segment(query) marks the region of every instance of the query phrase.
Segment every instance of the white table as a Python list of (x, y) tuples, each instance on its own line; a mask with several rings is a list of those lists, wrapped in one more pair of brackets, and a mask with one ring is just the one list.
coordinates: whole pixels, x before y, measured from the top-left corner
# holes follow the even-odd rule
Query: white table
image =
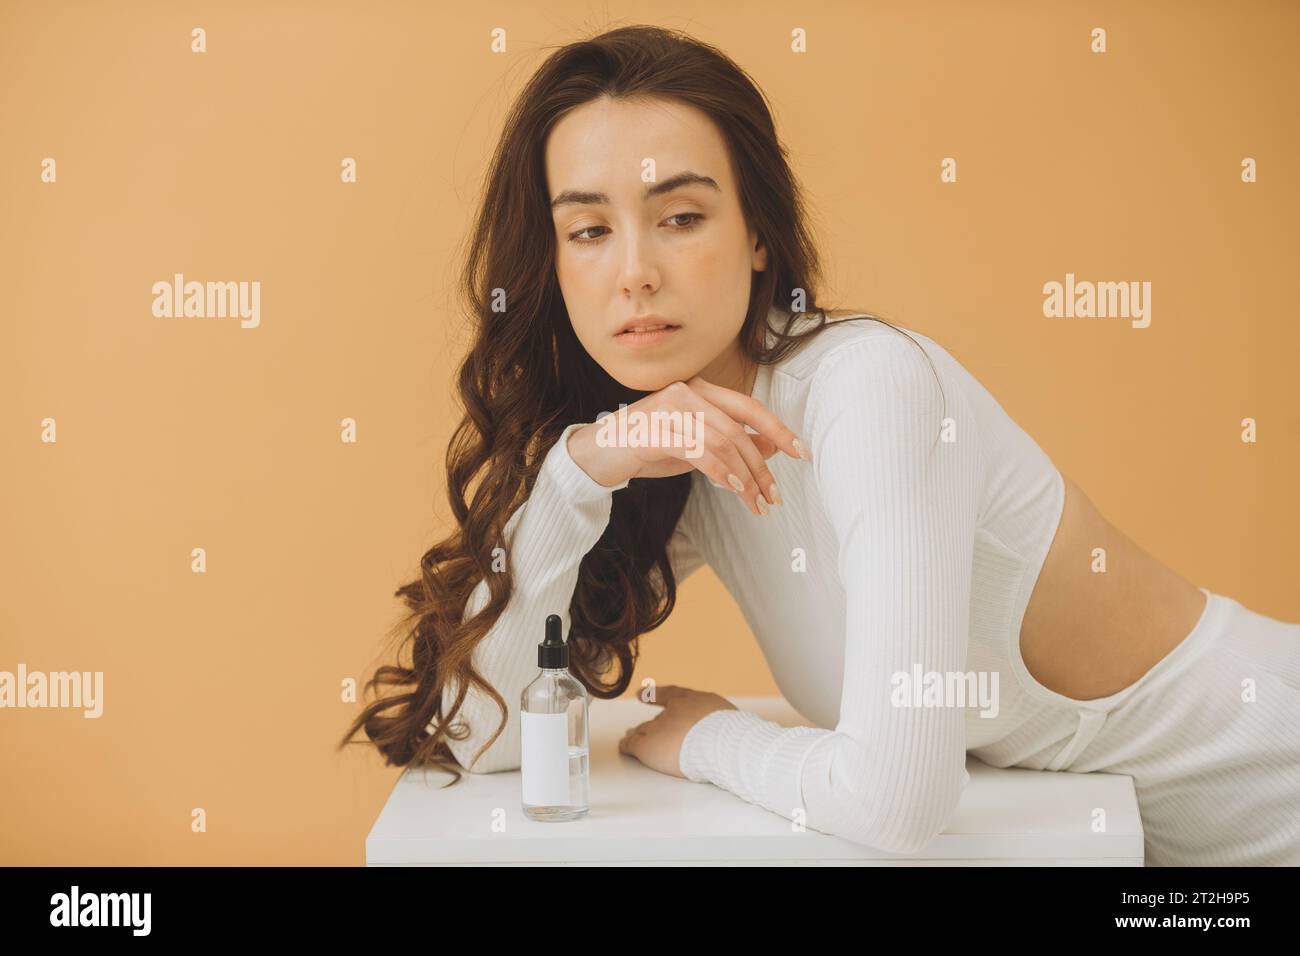
[[(661, 709), (634, 699), (591, 701), (590, 811), (586, 817), (570, 822), (534, 822), (522, 815), (520, 773), (463, 774), (459, 782), (442, 791), (452, 775), (435, 770), (407, 770), (401, 775), (365, 841), (368, 866), (439, 865), (1098, 865), (1143, 866), (1143, 835), (1132, 779), (1126, 776), (993, 768), (970, 756), (966, 765), (972, 779), (948, 828), (927, 849), (907, 856), (881, 851), (813, 830), (795, 831), (791, 821), (717, 787), (658, 773), (617, 751), (617, 742), (627, 728), (653, 717)], [(736, 706), (788, 726), (808, 724), (781, 698), (732, 698)], [(1106, 807), (1106, 832), (1093, 832), (1092, 815), (1096, 807)]]

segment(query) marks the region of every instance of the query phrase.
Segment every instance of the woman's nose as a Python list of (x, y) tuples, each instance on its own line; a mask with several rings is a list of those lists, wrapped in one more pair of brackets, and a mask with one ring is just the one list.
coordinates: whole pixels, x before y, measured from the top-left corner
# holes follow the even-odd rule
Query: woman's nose
[(640, 235), (624, 233), (629, 237), (625, 241), (623, 251), (622, 270), (620, 280), (625, 290), (640, 289), (644, 287), (658, 285), (658, 270), (653, 258), (652, 244), (647, 238)]

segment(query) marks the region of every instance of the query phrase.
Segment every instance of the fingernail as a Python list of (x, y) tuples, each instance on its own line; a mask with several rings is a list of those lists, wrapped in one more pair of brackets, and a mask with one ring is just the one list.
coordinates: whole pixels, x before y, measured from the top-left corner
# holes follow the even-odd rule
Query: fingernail
[(776, 484), (772, 483), (769, 489), (768, 498), (776, 505), (782, 505), (783, 501), (779, 495)]
[(743, 492), (744, 488), (744, 484), (735, 474), (729, 473), (727, 479), (730, 485), (738, 492)]
[(756, 497), (756, 505), (760, 515), (767, 515), (769, 512), (769, 507), (766, 501), (762, 495)]
[(792, 443), (799, 455), (804, 460), (810, 460), (809, 455), (802, 442), (798, 438), (794, 438)]

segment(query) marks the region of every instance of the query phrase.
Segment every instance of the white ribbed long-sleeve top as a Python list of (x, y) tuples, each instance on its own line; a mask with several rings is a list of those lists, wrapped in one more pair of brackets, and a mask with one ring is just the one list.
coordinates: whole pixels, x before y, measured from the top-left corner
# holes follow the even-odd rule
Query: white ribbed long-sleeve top
[[(945, 348), (907, 328), (915, 343), (883, 323), (860, 319), (832, 325), (774, 366), (760, 366), (752, 393), (794, 431), (809, 450), (808, 462), (779, 452), (767, 460), (785, 503), (765, 516), (751, 514), (730, 487), (718, 487), (699, 471), (668, 551), (678, 584), (707, 562), (738, 603), (783, 695), (811, 725), (788, 728), (743, 710), (717, 710), (696, 723), (683, 742), (679, 769), (691, 781), (711, 783), (808, 827), (884, 850), (905, 853), (922, 849), (943, 830), (969, 778), (964, 765), (967, 750), (993, 765), (1045, 766), (1074, 728), (1063, 697), (1033, 680), (1019, 655), (1021, 618), (1058, 524), (1064, 499), (1063, 478), (1047, 456)], [(505, 611), (474, 653), (474, 664), (510, 707), (506, 728), (471, 771), (515, 770), (520, 764), (519, 696), (537, 673), (536, 650), (547, 614), (561, 614), (566, 635), (579, 564), (604, 531), (618, 486), (602, 486), (569, 457), (567, 442), (573, 423), (548, 452), (528, 500), (508, 519), (505, 534), (516, 589)], [(994, 705), (972, 700), (965, 706), (900, 706), (894, 697), (898, 675), (970, 673), (977, 670), (1002, 677)], [(501, 714), (491, 699), (471, 689), (460, 715), (472, 734), (449, 745), (463, 767), (495, 729)], [(487, 602), (486, 582), (479, 582), (465, 613), (473, 615)], [(773, 309), (767, 321), (783, 327), (784, 315)], [(817, 321), (801, 316), (797, 332)], [(443, 708), (454, 700), (454, 679)]]

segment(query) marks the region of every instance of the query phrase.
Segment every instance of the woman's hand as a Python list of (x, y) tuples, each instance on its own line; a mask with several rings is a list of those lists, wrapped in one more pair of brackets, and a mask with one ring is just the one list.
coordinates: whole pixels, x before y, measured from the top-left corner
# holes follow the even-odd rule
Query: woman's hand
[(663, 685), (655, 688), (655, 700), (649, 702), (663, 705), (663, 710), (653, 718), (629, 729), (619, 743), (619, 752), (636, 758), (649, 767), (660, 772), (684, 778), (679, 766), (681, 746), (688, 732), (700, 719), (717, 710), (737, 708), (727, 700), (715, 694), (672, 685)]
[[(756, 398), (710, 383), (697, 376), (685, 382), (675, 382), (610, 415), (625, 416), (637, 411), (648, 416), (642, 421), (670, 423), (670, 443), (631, 443), (605, 447), (597, 443), (604, 419), (572, 431), (567, 449), (575, 462), (598, 483), (609, 487), (635, 477), (667, 477), (698, 469), (719, 486), (733, 488), (754, 514), (765, 514), (768, 505), (782, 503), (765, 460), (781, 449), (792, 457), (806, 458), (806, 452), (795, 434)], [(633, 434), (630, 428), (618, 433)], [(681, 434), (689, 426), (691, 434)], [(747, 432), (744, 423), (755, 430)], [(658, 436), (657, 424), (651, 429)]]

